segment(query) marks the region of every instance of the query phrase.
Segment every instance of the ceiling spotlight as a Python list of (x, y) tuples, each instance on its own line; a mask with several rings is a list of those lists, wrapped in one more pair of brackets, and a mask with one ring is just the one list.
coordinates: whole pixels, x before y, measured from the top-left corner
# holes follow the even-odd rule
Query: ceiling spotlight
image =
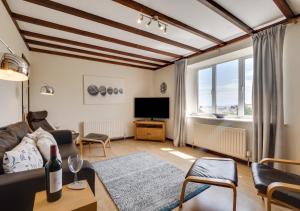
[(151, 24), (152, 22), (151, 18), (148, 23), (146, 25), (147, 29)]
[(165, 26), (164, 29), (164, 34), (167, 34), (167, 26)]
[(160, 30), (164, 30), (164, 26), (160, 23), (158, 21), (158, 26)]
[(137, 23), (140, 24), (141, 24), (141, 23), (143, 20), (143, 16), (142, 14), (140, 18), (138, 18)]

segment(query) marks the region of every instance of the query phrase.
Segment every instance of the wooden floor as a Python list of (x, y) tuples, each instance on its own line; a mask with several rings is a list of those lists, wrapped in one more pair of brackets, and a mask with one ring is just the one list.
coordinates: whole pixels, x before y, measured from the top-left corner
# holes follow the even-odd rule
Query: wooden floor
[[(179, 148), (173, 147), (172, 143), (167, 141), (163, 143), (159, 142), (138, 141), (130, 140), (123, 140), (121, 141), (112, 141), (112, 148), (107, 150), (107, 158), (111, 157), (129, 154), (142, 151), (146, 151), (152, 153), (169, 162), (181, 169), (187, 172), (195, 159), (204, 156), (215, 156), (194, 148), (188, 147), (183, 147)], [(228, 189), (217, 187), (212, 187), (185, 203), (182, 209), (177, 208), (174, 210), (193, 211), (228, 211), (232, 210), (232, 192)], [(237, 197), (237, 211), (257, 211), (264, 210), (264, 203), (261, 198), (256, 195), (256, 191), (253, 185), (252, 181), (250, 168), (247, 166), (242, 164), (238, 164), (239, 183)], [(98, 204), (98, 211), (111, 211), (118, 210), (101, 183), (97, 177), (96, 180), (96, 196)], [(84, 146), (84, 159), (91, 161), (91, 162), (106, 159), (108, 159), (103, 157), (103, 152), (101, 146), (98, 144), (92, 145), (90, 152), (88, 146)], [(286, 210), (286, 209), (274, 207), (273, 211)]]

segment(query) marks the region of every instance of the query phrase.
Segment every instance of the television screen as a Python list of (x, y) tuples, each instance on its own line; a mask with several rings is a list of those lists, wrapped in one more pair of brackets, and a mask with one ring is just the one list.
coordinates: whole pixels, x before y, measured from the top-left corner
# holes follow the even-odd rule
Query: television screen
[(169, 98), (167, 97), (159, 97), (155, 98), (135, 98), (134, 106), (135, 106), (134, 110), (135, 116), (135, 118), (169, 118)]

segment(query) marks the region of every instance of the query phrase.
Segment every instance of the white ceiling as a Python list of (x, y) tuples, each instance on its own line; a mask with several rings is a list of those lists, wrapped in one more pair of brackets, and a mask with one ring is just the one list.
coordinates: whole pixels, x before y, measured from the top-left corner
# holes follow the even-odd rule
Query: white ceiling
[[(178, 47), (125, 31), (68, 14), (37, 5), (21, 0), (7, 0), (7, 1), (12, 12), (87, 31), (156, 49), (186, 56), (195, 52)], [(196, 0), (136, 0), (140, 3), (157, 11), (211, 35), (223, 41), (227, 41), (245, 34), (242, 30)], [(168, 25), (168, 33), (164, 34), (158, 28), (156, 24), (152, 24), (150, 28), (146, 28), (145, 24), (136, 24), (140, 13), (134, 10), (112, 1), (113, 0), (91, 0), (87, 1), (79, 0), (56, 0), (56, 2), (66, 5), (115, 21), (176, 41), (202, 50), (210, 47), (216, 45), (210, 41), (171, 25)], [(284, 19), (283, 15), (272, 0), (214, 0), (219, 4), (248, 25), (253, 28), (279, 20)], [(19, 21), (17, 21), (21, 29), (46, 35), (54, 36), (109, 48), (142, 55), (171, 61), (175, 59), (171, 57), (135, 48), (83, 36), (57, 30)], [(300, 0), (288, 0), (288, 2), (296, 14), (300, 13)], [(29, 45), (37, 48), (53, 50), (61, 52), (66, 52), (62, 50), (56, 50), (52, 48)], [(58, 43), (27, 37), (31, 39), (68, 46), (69, 45)], [(111, 55), (122, 56), (114, 53), (100, 52)], [(75, 47), (91, 51), (97, 51), (90, 49), (79, 47)], [(72, 53), (74, 54), (83, 55), (78, 53)], [(133, 58), (139, 60), (144, 60), (137, 58)], [(114, 60), (105, 58), (108, 60)]]

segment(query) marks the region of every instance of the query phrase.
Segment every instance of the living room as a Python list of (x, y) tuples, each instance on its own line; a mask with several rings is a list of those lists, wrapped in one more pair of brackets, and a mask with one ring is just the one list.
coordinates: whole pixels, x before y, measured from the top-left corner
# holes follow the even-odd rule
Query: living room
[(300, 0), (245, 0), (241, 1), (227, 0), (164, 0), (110, 0), (94, 1), (2, 0), (0, 4), (0, 97), (1, 101), (0, 136), (0, 210), (269, 210), (300, 210), (300, 161), (299, 148), (300, 122), (299, 113), (300, 101), (299, 90)]

